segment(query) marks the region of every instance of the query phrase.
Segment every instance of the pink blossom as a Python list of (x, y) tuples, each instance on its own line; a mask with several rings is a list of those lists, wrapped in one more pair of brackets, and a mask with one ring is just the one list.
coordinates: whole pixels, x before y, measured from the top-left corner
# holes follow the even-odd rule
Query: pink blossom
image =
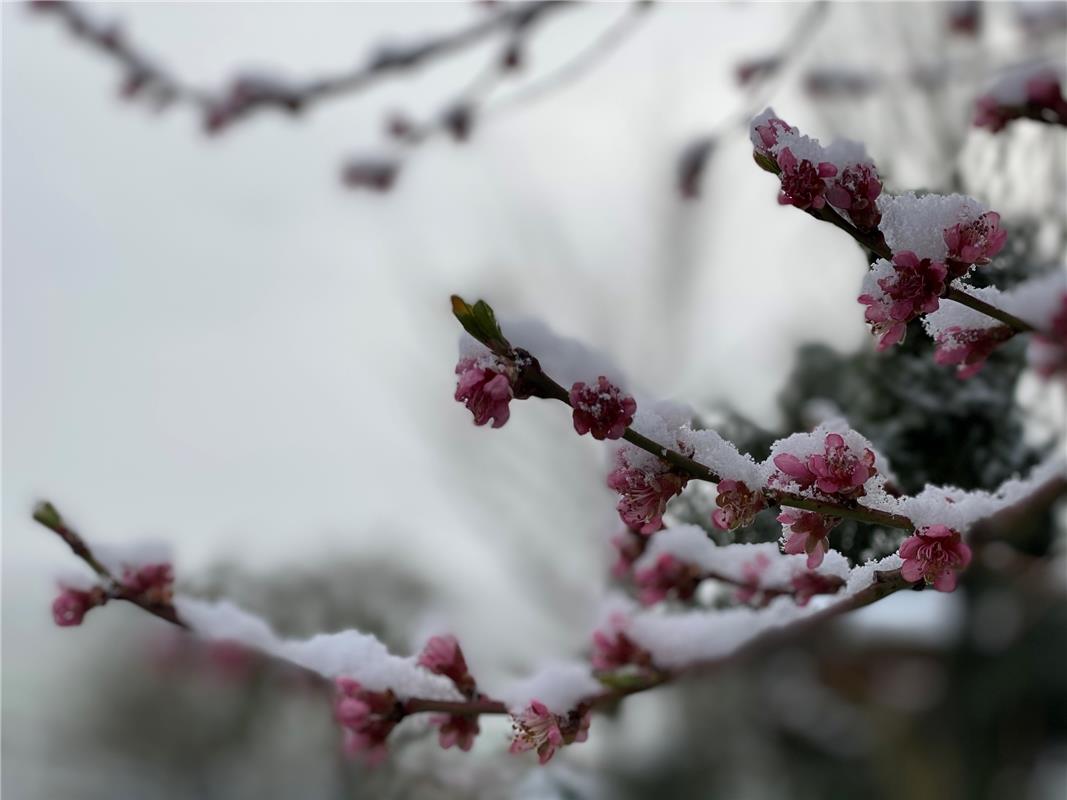
[(784, 552), (788, 554), (808, 553), (807, 566), (809, 570), (817, 568), (822, 562), (825, 554), (829, 550), (828, 533), (840, 522), (839, 518), (826, 516), (815, 512), (790, 509), (779, 514), (777, 520), (783, 524)]
[(845, 584), (841, 579), (835, 576), (821, 574), (810, 570), (799, 572), (792, 577), (791, 581), (794, 599), (798, 606), (805, 606), (813, 596), (824, 594), (834, 594)]
[(756, 149), (763, 153), (769, 154), (773, 147), (777, 144), (777, 140), (780, 133), (795, 133), (797, 130), (780, 118), (770, 117), (761, 124), (754, 126), (754, 131), (759, 141), (756, 145)]
[(510, 413), (508, 405), (514, 395), (510, 381), (501, 368), (496, 369), (483, 365), (477, 359), (467, 358), (461, 360), (456, 367), (456, 373), (459, 377), (454, 399), (464, 403), (474, 416), (475, 424), (481, 426), (492, 420), (492, 427), (499, 428), (507, 422)]
[(82, 591), (71, 588), (65, 586), (54, 601), (52, 607), (53, 620), (57, 626), (66, 627), (81, 625), (85, 615), (90, 609), (104, 604), (107, 598), (102, 589), (95, 587), (88, 591)]
[(868, 294), (860, 295), (859, 302), (868, 306), (865, 317), (875, 335), (882, 335), (877, 349), (882, 350), (903, 340), (906, 323), (922, 314), (929, 313), (938, 309), (940, 296), (944, 293), (948, 269), (944, 263), (927, 259), (919, 259), (912, 251), (902, 251), (894, 255), (892, 262), (893, 272), (889, 276), (878, 279), (877, 283), (884, 295), (878, 297)]
[(1042, 377), (1049, 378), (1060, 372), (1067, 372), (1067, 292), (1061, 298), (1060, 306), (1053, 317), (1048, 330), (1034, 335), (1031, 339), (1028, 360)]
[(1013, 334), (1012, 330), (1006, 326), (998, 326), (981, 329), (966, 329), (955, 325), (943, 330), (937, 334), (934, 361), (941, 365), (957, 365), (957, 377), (964, 379), (971, 377), (980, 371), (989, 355), (1003, 342), (1009, 339)]
[(850, 219), (857, 228), (864, 231), (876, 229), (882, 219), (876, 201), (882, 190), (882, 184), (872, 164), (860, 163), (847, 166), (826, 192), (826, 199), (831, 205), (847, 211)]
[(764, 605), (771, 598), (761, 591), (761, 577), (770, 565), (771, 561), (766, 554), (761, 553), (751, 561), (745, 562), (742, 566), (742, 577), (743, 585), (737, 588), (735, 595), (738, 602), (747, 604)]
[(459, 690), (470, 697), (475, 689), (475, 681), (468, 668), (461, 648), (456, 637), (449, 635), (431, 637), (424, 647), (417, 661), (418, 665), (436, 673), (450, 678)]
[(868, 294), (863, 294), (857, 299), (860, 303), (868, 306), (865, 312), (865, 320), (878, 340), (876, 348), (879, 352), (883, 351), (903, 340), (906, 332), (906, 322), (895, 319), (891, 316), (891, 300), (885, 296), (878, 297)]
[(604, 629), (595, 631), (593, 635), (593, 649), (591, 660), (594, 667), (599, 670), (615, 670), (631, 665), (646, 667), (651, 664), (651, 655), (626, 635), (625, 629), (629, 621), (625, 614), (618, 613), (612, 615)]
[(1000, 217), (998, 213), (990, 211), (983, 214), (969, 223), (960, 223), (944, 230), (943, 237), (948, 250), (946, 260), (952, 278), (961, 277), (972, 264), (985, 265), (1004, 248), (1008, 232), (999, 227)]
[(665, 512), (667, 503), (674, 496), (680, 494), (687, 482), (687, 477), (672, 472), (664, 463), (648, 468), (631, 466), (624, 450), (619, 450), (616, 461), (617, 467), (607, 477), (607, 485), (621, 495), (617, 508), (622, 521), (642, 534), (650, 534), (662, 528), (662, 516)]
[(823, 453), (810, 454), (803, 460), (790, 453), (782, 453), (774, 457), (773, 463), (785, 475), (805, 489), (813, 485), (822, 493), (850, 499), (865, 495), (864, 484), (877, 473), (874, 453), (866, 447), (860, 456), (850, 449), (840, 434), (831, 433), (825, 437)]
[(174, 576), (172, 566), (168, 563), (142, 565), (137, 567), (126, 567), (123, 571), (123, 577), (122, 582), (125, 589), (143, 601), (153, 604), (168, 604), (172, 601)]
[(902, 578), (911, 582), (923, 581), (938, 591), (951, 592), (956, 588), (958, 573), (968, 565), (972, 556), (970, 548), (963, 542), (959, 532), (944, 525), (935, 525), (917, 529), (915, 534), (905, 540), (898, 551), (904, 562), (901, 571)]
[(573, 424), (578, 434), (583, 435), (589, 431), (596, 440), (619, 439), (633, 420), (636, 404), (632, 397), (625, 395), (604, 376), (599, 376), (596, 386), (588, 386), (582, 382), (574, 383), (569, 394), (570, 403), (573, 408)]
[(651, 605), (664, 599), (673, 594), (680, 600), (686, 601), (692, 598), (704, 575), (698, 567), (681, 561), (668, 552), (660, 555), (652, 566), (638, 571), (635, 575), (635, 580), (640, 589), (639, 600), (643, 605)]
[(751, 491), (744, 482), (730, 479), (723, 479), (717, 485), (718, 494), (715, 502), (718, 507), (711, 515), (713, 525), (722, 530), (731, 530), (751, 524), (756, 515), (766, 506), (766, 501), (761, 491)]
[(431, 716), (429, 723), (439, 729), (438, 739), (441, 747), (445, 749), (455, 746), (466, 752), (472, 748), (475, 737), (481, 732), (477, 716), (473, 715), (455, 715), (444, 714)]
[(350, 755), (360, 755), (369, 765), (380, 763), (387, 755), (386, 740), (402, 716), (400, 705), (392, 691), (376, 692), (364, 689), (358, 682), (347, 678), (339, 678), (336, 682), (337, 696), (334, 707), (335, 718), (344, 730), (344, 749)]
[(779, 205), (792, 205), (801, 209), (820, 209), (825, 205), (826, 179), (837, 175), (837, 168), (831, 162), (821, 162), (817, 165), (806, 159), (798, 160), (787, 146), (778, 153), (777, 162), (781, 172), (781, 188), (778, 198)]
[(893, 256), (894, 275), (878, 280), (879, 287), (893, 300), (890, 310), (891, 317), (898, 320), (906, 321), (925, 313), (929, 313), (938, 309), (940, 296), (944, 292), (947, 269), (943, 263), (929, 259), (919, 259), (912, 251), (902, 251)]
[(508, 752), (518, 753), (534, 750), (538, 753), (540, 764), (545, 764), (550, 760), (558, 748), (568, 744), (586, 741), (590, 724), (589, 709), (585, 706), (581, 706), (565, 715), (556, 715), (540, 702), (534, 699), (527, 708), (517, 715), (512, 715), (513, 739)]
[(628, 527), (618, 534), (612, 537), (611, 542), (617, 553), (618, 557), (612, 568), (612, 573), (616, 578), (621, 579), (631, 574), (634, 562), (645, 552), (649, 539)]

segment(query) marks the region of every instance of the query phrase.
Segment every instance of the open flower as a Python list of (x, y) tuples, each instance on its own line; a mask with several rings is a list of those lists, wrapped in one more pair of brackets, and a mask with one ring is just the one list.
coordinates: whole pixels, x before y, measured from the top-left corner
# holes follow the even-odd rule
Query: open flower
[(817, 568), (822, 562), (826, 553), (829, 549), (828, 534), (840, 521), (840, 519), (822, 515), (816, 512), (789, 509), (780, 514), (777, 519), (783, 526), (784, 551), (788, 554), (808, 553), (807, 566), (809, 570)]
[(881, 260), (872, 267), (872, 276), (885, 275), (875, 279), (870, 290), (858, 298), (859, 302), (868, 306), (865, 317), (873, 332), (880, 337), (878, 349), (883, 350), (903, 340), (907, 322), (921, 315), (936, 311), (939, 307), (939, 299), (945, 290), (948, 270), (944, 263), (925, 258), (920, 260), (912, 251), (902, 251), (894, 254), (892, 262)]
[(595, 386), (589, 386), (582, 382), (574, 383), (569, 394), (570, 403), (573, 409), (573, 425), (578, 434), (583, 435), (588, 432), (597, 440), (612, 439), (619, 439), (633, 420), (637, 405), (632, 397), (625, 395), (604, 376), (600, 376)]
[(970, 563), (972, 556), (970, 548), (963, 542), (959, 532), (944, 525), (935, 525), (917, 529), (914, 535), (904, 540), (898, 552), (904, 563), (900, 572), (904, 579), (913, 582), (921, 580), (938, 591), (951, 592), (956, 588), (957, 574)]
[(774, 457), (773, 463), (785, 475), (805, 489), (813, 486), (823, 493), (849, 499), (859, 498), (865, 494), (864, 484), (877, 473), (874, 452), (867, 448), (858, 456), (848, 445), (840, 434), (830, 432), (825, 439), (823, 452), (809, 455), (803, 460), (792, 454), (781, 453)]
[(716, 485), (718, 493), (715, 502), (718, 507), (711, 515), (713, 525), (722, 530), (731, 530), (751, 524), (756, 515), (767, 505), (762, 492), (750, 490), (744, 482), (725, 478)]
[(962, 277), (971, 265), (985, 265), (1004, 248), (1008, 232), (999, 227), (1000, 215), (992, 210), (981, 215), (971, 222), (958, 224), (944, 230), (943, 237), (948, 250), (946, 262), (949, 268), (951, 278)]
[(643, 534), (650, 534), (663, 527), (662, 520), (668, 500), (681, 493), (687, 482), (687, 477), (671, 471), (664, 461), (651, 465), (631, 465), (624, 449), (620, 449), (616, 461), (617, 467), (607, 476), (607, 485), (621, 495), (617, 508), (621, 520), (631, 528)]
[(490, 366), (484, 363), (484, 359), (465, 358), (458, 363), (455, 370), (458, 377), (455, 399), (464, 403), (474, 416), (475, 424), (481, 426), (492, 420), (492, 427), (499, 428), (506, 423), (510, 415), (509, 404), (514, 395), (511, 383), (501, 365)]
[(541, 702), (533, 700), (528, 707), (518, 714), (512, 714), (513, 739), (508, 752), (519, 753), (534, 750), (538, 753), (539, 763), (543, 765), (549, 761), (560, 746), (587, 741), (590, 722), (588, 706), (580, 706), (565, 715), (554, 714)]

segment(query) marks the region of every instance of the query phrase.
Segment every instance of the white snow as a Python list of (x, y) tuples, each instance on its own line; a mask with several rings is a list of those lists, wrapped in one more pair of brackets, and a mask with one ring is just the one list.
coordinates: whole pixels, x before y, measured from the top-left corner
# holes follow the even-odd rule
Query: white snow
[(174, 602), (179, 615), (197, 635), (210, 640), (234, 642), (316, 672), (328, 679), (350, 677), (372, 691), (391, 689), (401, 698), (412, 697), (447, 700), (463, 699), (450, 680), (417, 666), (415, 657), (394, 656), (375, 636), (353, 630), (316, 635), (308, 639), (288, 639), (278, 636), (265, 621), (227, 601), (209, 602), (179, 595)]
[(739, 606), (723, 610), (693, 610), (676, 613), (663, 613), (661, 609), (648, 610), (635, 615), (627, 629), (628, 636), (651, 653), (655, 664), (667, 668), (677, 668), (727, 656), (767, 631), (785, 626), (810, 616), (869, 586), (874, 580), (875, 571), (888, 571), (900, 568), (899, 556), (894, 555), (851, 570), (844, 592), (831, 596), (814, 598), (807, 606), (798, 606), (790, 597), (778, 597), (761, 609)]
[(742, 481), (751, 489), (756, 489), (762, 486), (762, 477), (759, 466), (750, 455), (740, 453), (734, 444), (725, 440), (715, 430), (695, 429), (685, 426), (677, 433), (677, 439), (692, 449), (693, 459), (707, 467), (722, 478)]
[(989, 209), (974, 198), (958, 194), (949, 195), (929, 194), (921, 196), (910, 193), (895, 195), (884, 193), (879, 196), (877, 203), (882, 215), (880, 227), (891, 252), (912, 251), (920, 258), (943, 260), (947, 253), (947, 247), (942, 236), (945, 230), (957, 224), (971, 222)]
[(1035, 491), (1056, 477), (1067, 475), (1067, 462), (1062, 455), (1057, 455), (1036, 466), (1026, 478), (1014, 478), (1005, 482), (993, 492), (963, 490), (958, 488), (928, 485), (916, 496), (897, 498), (881, 495), (860, 498), (859, 503), (864, 506), (905, 516), (919, 527), (941, 524), (965, 533), (974, 523), (1024, 500)]
[(561, 715), (568, 713), (583, 699), (603, 691), (603, 686), (593, 677), (588, 663), (573, 661), (562, 661), (546, 664), (531, 675), (500, 688), (494, 694), (504, 702), (513, 713), (517, 713), (529, 706), (531, 701), (536, 700), (542, 703), (553, 713)]

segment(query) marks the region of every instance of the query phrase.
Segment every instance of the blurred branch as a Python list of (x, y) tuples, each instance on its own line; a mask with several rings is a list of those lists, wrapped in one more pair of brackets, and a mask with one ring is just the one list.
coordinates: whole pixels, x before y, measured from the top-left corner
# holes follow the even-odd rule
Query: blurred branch
[(95, 555), (85, 540), (66, 523), (53, 504), (49, 502), (42, 502), (34, 509), (33, 516), (35, 521), (57, 534), (70, 548), (75, 555), (89, 566), (105, 584), (107, 598), (128, 602), (157, 617), (182, 628), (188, 628), (187, 624), (180, 619), (172, 603), (168, 602), (151, 602), (141, 593), (130, 589), (105, 565)]
[[(435, 115), (422, 123), (417, 123), (401, 115), (392, 116), (387, 125), (388, 133), (409, 149), (421, 145), (443, 133), (460, 142), (468, 140), (474, 127), (486, 119), (536, 102), (552, 92), (574, 84), (621, 45), (653, 6), (645, 0), (633, 0), (620, 17), (587, 46), (561, 65), (541, 78), (495, 102), (488, 100), (493, 91), (506, 77), (519, 71), (523, 62), (522, 41), (508, 41), (500, 54), (494, 57), (466, 88), (461, 91)], [(342, 170), (343, 182), (354, 188), (368, 188), (380, 191), (390, 189), (402, 165), (400, 155), (391, 158), (356, 156), (348, 160)], [(390, 179), (384, 184), (374, 178), (375, 170), (368, 170), (368, 166), (376, 163), (389, 165)]]
[(100, 21), (79, 4), (62, 0), (39, 0), (31, 5), (34, 10), (51, 15), (64, 24), (73, 36), (118, 63), (127, 74), (123, 92), (127, 97), (145, 93), (162, 104), (183, 103), (201, 112), (207, 131), (216, 132), (261, 110), (271, 108), (293, 116), (319, 102), (363, 91), (388, 76), (408, 72), (471, 47), (499, 34), (515, 39), (527, 36), (537, 24), (554, 12), (576, 7), (576, 3), (548, 0), (511, 4), (488, 12), (475, 22), (451, 32), (408, 44), (381, 46), (367, 58), (362, 66), (336, 75), (301, 81), (254, 75), (239, 76), (221, 90), (207, 90), (196, 87), (160, 67), (114, 23)]

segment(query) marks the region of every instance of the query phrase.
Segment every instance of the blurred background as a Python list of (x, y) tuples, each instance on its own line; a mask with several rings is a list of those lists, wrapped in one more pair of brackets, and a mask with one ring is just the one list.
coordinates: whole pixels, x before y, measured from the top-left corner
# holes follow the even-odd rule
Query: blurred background
[[(48, 497), (92, 540), (171, 542), (181, 591), (239, 601), (294, 636), (358, 625), (406, 654), (430, 626), (456, 632), (478, 677), (522, 675), (542, 658), (581, 655), (608, 582), (616, 520), (600, 444), (574, 435), (558, 406), (524, 402), (500, 431), (478, 430), (452, 396), (458, 332), (447, 296), (486, 297), (503, 317), (531, 316), (611, 354), (643, 394), (683, 400), (760, 458), (772, 440), (836, 408), (877, 444), (913, 489), (928, 481), (990, 489), (1062, 443), (1064, 392), (1024, 370), (1023, 341), (1010, 343), (969, 383), (931, 362), (932, 343), (917, 329), (895, 353), (876, 357), (856, 300), (866, 259), (850, 239), (777, 202), (775, 180), (753, 166), (745, 121), (767, 104), (810, 135), (863, 139), (891, 190), (967, 191), (1002, 213), (1011, 239), (993, 279), (1000, 287), (1065, 263), (1066, 155), (1063, 129), (1022, 120), (996, 136), (970, 127), (974, 99), (992, 75), (1023, 60), (1067, 58), (1067, 3), (600, 4), (553, 10), (516, 37), (488, 35), (443, 57), (291, 113), (271, 107), (205, 131), (203, 114), (130, 75), (60, 13), (3, 5), (3, 793), (10, 798), (690, 797), (697, 798), (1061, 798), (1067, 795), (1067, 614), (1063, 535), (1046, 511), (1026, 523), (1023, 556), (1004, 551), (972, 570), (957, 594), (902, 593), (763, 663), (641, 696), (594, 720), (590, 742), (561, 752), (547, 768), (505, 754), (507, 721), (486, 722), (474, 753), (444, 752), (418, 724), (402, 729), (389, 763), (371, 772), (342, 758), (327, 698), (240, 654), (192, 646), (131, 607), (96, 613), (79, 629), (57, 630), (49, 617), (56, 573), (75, 566), (61, 542), (29, 521), (33, 501)], [(501, 3), (80, 5), (88, 19), (118, 23), (162, 72), (224, 96), (237, 75), (312, 77), (348, 71), (392, 47), (431, 40), (507, 10)], [(858, 560), (894, 550), (897, 540), (841, 526), (833, 543)], [(706, 522), (707, 497), (685, 496), (677, 515)], [(740, 537), (773, 540), (772, 517)]]

